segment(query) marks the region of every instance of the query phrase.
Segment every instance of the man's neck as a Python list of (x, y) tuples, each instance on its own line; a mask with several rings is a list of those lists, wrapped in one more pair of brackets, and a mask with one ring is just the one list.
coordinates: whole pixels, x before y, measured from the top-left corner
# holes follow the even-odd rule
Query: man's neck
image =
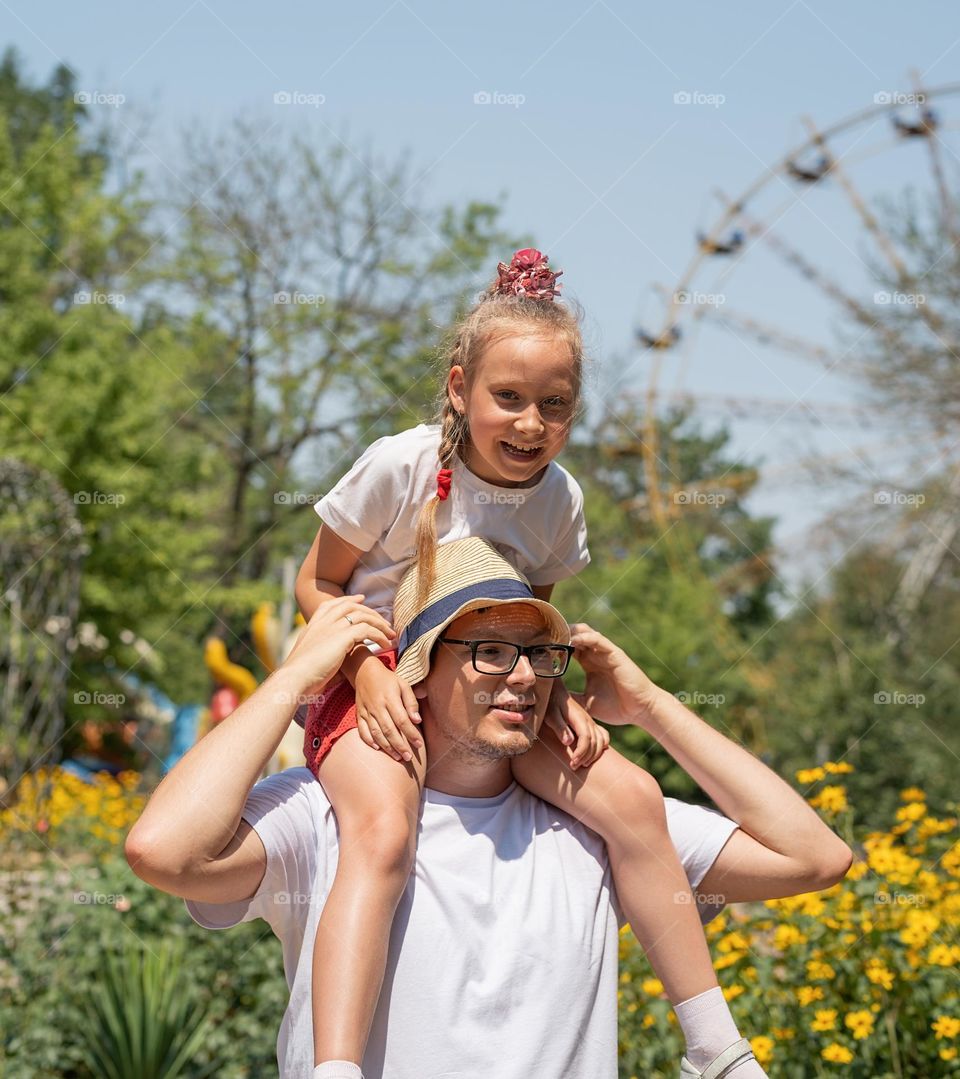
[(448, 753), (434, 766), (428, 765), (424, 782), (426, 788), (456, 797), (475, 798), (485, 798), (494, 797), (506, 790), (513, 781), (509, 760), (479, 761), (475, 759), (454, 759), (453, 754)]

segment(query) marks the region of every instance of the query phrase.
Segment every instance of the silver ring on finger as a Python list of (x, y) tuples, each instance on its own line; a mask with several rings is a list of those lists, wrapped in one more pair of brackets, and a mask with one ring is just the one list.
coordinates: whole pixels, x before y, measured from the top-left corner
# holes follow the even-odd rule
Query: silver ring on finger
[(354, 620), (353, 619), (349, 614), (345, 614), (344, 616), (347, 621), (352, 625), (354, 624)]

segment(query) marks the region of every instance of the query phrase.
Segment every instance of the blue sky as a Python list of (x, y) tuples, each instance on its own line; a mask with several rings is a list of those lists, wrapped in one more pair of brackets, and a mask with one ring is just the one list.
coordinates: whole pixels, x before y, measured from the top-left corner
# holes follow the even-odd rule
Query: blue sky
[[(709, 227), (719, 212), (715, 189), (737, 196), (806, 135), (802, 115), (823, 127), (874, 103), (877, 94), (912, 91), (909, 72), (916, 68), (928, 88), (960, 78), (960, 22), (942, 5), (795, 2), (648, 6), (612, 0), (484, 7), (405, 0), (352, 5), (195, 0), (140, 6), (96, 0), (80, 5), (0, 0), (0, 42), (19, 48), (33, 77), (42, 80), (59, 59), (72, 66), (85, 90), (126, 96), (116, 115), (152, 114), (151, 148), (175, 171), (177, 130), (198, 123), (214, 128), (239, 114), (324, 137), (333, 131), (388, 153), (411, 149), (431, 200), (504, 199), (504, 224), (529, 234), (564, 272), (564, 286), (584, 304), (599, 371), (597, 393), (643, 392), (652, 360), (632, 343), (636, 325), (660, 326), (664, 309), (654, 284), (672, 291), (695, 252), (695, 232)], [(663, 356), (662, 389), (704, 395), (710, 421), (731, 418), (738, 452), (769, 467), (753, 507), (782, 517), (777, 534), (795, 576), (805, 567), (806, 529), (833, 497), (801, 483), (794, 463), (807, 446), (843, 459), (878, 439), (840, 416), (816, 428), (793, 422), (797, 401), (849, 403), (854, 393), (839, 362), (830, 370), (739, 335), (706, 327)], [(778, 329), (834, 349), (835, 315), (830, 302), (757, 243), (736, 260), (712, 260), (693, 282), (695, 289)], [(862, 260), (869, 250), (862, 227), (836, 185), (802, 189), (777, 176), (754, 203), (755, 215), (859, 295), (874, 294)], [(835, 147), (850, 153), (849, 175), (867, 198), (932, 184), (925, 146), (896, 141), (887, 116), (863, 123)], [(944, 165), (955, 184), (958, 171), (957, 134), (942, 131)], [(322, 95), (323, 104), (276, 105), (274, 94)], [(896, 449), (874, 466), (878, 485), (893, 476)], [(938, 103), (949, 126), (960, 99), (947, 97)]]

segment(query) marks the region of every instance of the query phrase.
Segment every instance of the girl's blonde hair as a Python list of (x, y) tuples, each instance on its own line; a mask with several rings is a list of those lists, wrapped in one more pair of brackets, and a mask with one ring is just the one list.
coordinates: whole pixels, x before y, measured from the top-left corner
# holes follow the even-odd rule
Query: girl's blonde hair
[[(456, 410), (450, 401), (447, 386), (450, 369), (458, 365), (463, 369), (465, 381), (469, 382), (486, 350), (499, 341), (511, 337), (527, 336), (555, 341), (569, 348), (574, 378), (574, 400), (571, 404), (570, 419), (571, 424), (580, 404), (583, 361), (582, 313), (577, 305), (558, 304), (549, 299), (535, 299), (521, 295), (506, 295), (496, 291), (496, 283), (481, 295), (479, 302), (453, 327), (441, 351), (440, 372), (444, 378), (438, 401), (438, 411), (434, 421), (440, 423), (439, 469), (452, 469), (458, 457), (464, 461), (470, 438), (467, 417)], [(419, 601), (424, 603), (432, 584), (437, 541), (436, 516), (441, 499), (436, 494), (421, 508), (416, 527), (416, 557), (419, 564)]]

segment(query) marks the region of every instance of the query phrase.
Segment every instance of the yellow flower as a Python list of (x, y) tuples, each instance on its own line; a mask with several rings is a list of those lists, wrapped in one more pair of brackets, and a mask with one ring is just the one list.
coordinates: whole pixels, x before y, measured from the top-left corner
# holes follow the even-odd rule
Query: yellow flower
[(795, 944), (802, 944), (806, 942), (806, 937), (793, 925), (787, 924), (778, 926), (774, 934), (774, 947), (781, 951)]
[(945, 833), (950, 831), (957, 826), (957, 818), (938, 819), (932, 816), (923, 818), (917, 830), (917, 835), (918, 839), (924, 840), (934, 835)]
[(734, 999), (745, 991), (743, 986), (739, 985), (735, 985), (733, 986), (725, 987), (721, 990), (726, 1001), (730, 1001)]
[(823, 989), (818, 986), (802, 986), (795, 989), (796, 995), (801, 1006), (806, 1006), (818, 1000), (822, 1000), (824, 997)]
[(900, 791), (900, 798), (906, 802), (921, 802), (926, 800), (926, 796), (922, 789), (915, 787), (911, 787)]
[(623, 961), (632, 953), (635, 943), (629, 926), (624, 926), (620, 931), (618, 946), (619, 960)]
[(809, 893), (803, 897), (804, 901), (802, 908), (802, 913), (808, 917), (819, 918), (825, 909), (826, 905), (823, 898), (818, 893)]
[(928, 953), (927, 960), (931, 965), (947, 967), (955, 966), (960, 959), (960, 946), (952, 945), (937, 944), (932, 947)]
[(734, 930), (726, 935), (718, 941), (717, 946), (718, 951), (725, 953), (733, 951), (745, 951), (749, 949), (750, 945), (750, 940), (741, 932)]
[(909, 910), (906, 915), (907, 927), (900, 931), (899, 936), (902, 941), (909, 946), (921, 947), (925, 945), (934, 931), (940, 926), (940, 917), (931, 911), (917, 910)]
[(848, 806), (845, 787), (838, 785), (824, 787), (815, 797), (810, 799), (810, 805), (828, 812), (840, 812), (846, 810)]
[(895, 883), (909, 884), (921, 867), (920, 861), (907, 855), (902, 848), (885, 845), (871, 847), (868, 853), (868, 863), (870, 868), (879, 875), (884, 876)]
[(867, 962), (865, 972), (869, 981), (874, 984), (881, 985), (884, 989), (889, 990), (893, 987), (894, 975), (886, 966), (882, 960), (878, 958), (872, 958)]
[(706, 928), (708, 932), (712, 932), (716, 935), (726, 930), (729, 920), (729, 915), (725, 912), (719, 915), (710, 922)]
[(848, 1063), (852, 1061), (853, 1055), (849, 1049), (837, 1043), (832, 1043), (821, 1051), (821, 1055), (826, 1061), (841, 1063)]
[(651, 1014), (644, 1015), (641, 1026), (644, 1028), (648, 1028), (654, 1025), (656, 1021), (655, 1017)]
[(958, 841), (944, 854), (941, 860), (942, 866), (950, 873), (955, 876), (960, 876), (960, 841)]
[(914, 822), (923, 818), (927, 813), (927, 807), (925, 803), (921, 802), (911, 802), (899, 808), (896, 813), (896, 819), (899, 821), (907, 821)]
[(950, 1038), (955, 1038), (960, 1031), (960, 1019), (944, 1016), (938, 1016), (931, 1025), (937, 1039)]
[(806, 965), (808, 979), (812, 981), (830, 979), (834, 977), (834, 970), (830, 965), (819, 960), (809, 960)]
[(811, 1030), (816, 1031), (827, 1031), (835, 1029), (837, 1013), (837, 1009), (818, 1009), (815, 1013), (815, 1017), (810, 1026)]
[(763, 1035), (759, 1035), (749, 1039), (755, 1056), (759, 1064), (763, 1065), (768, 1063), (772, 1060), (774, 1043), (772, 1038)]
[(944, 889), (936, 873), (931, 872), (928, 870), (921, 870), (916, 877), (916, 883), (919, 888), (923, 890), (930, 899), (939, 899)]
[(641, 988), (643, 992), (651, 996), (660, 996), (663, 992), (663, 984), (659, 979), (653, 978), (647, 978), (641, 984)]
[(939, 1050), (939, 1057), (946, 1061), (950, 1061), (956, 1059), (958, 1052), (957, 1047), (944, 1047)]
[(742, 959), (747, 953), (742, 951), (740, 952), (731, 952), (718, 957), (714, 964), (716, 970), (723, 970), (734, 965)]
[(796, 778), (798, 783), (805, 785), (817, 782), (825, 777), (825, 770), (820, 767), (796, 771)]
[(849, 1013), (845, 1016), (844, 1023), (852, 1032), (855, 1039), (861, 1040), (867, 1038), (872, 1031), (875, 1021), (874, 1015), (869, 1011), (865, 1009)]
[(830, 774), (842, 774), (851, 773), (855, 770), (853, 766), (846, 762), (836, 762), (826, 761), (823, 766), (825, 771)]
[(858, 860), (851, 865), (845, 879), (854, 881), (862, 879), (869, 870), (869, 866), (866, 861)]

